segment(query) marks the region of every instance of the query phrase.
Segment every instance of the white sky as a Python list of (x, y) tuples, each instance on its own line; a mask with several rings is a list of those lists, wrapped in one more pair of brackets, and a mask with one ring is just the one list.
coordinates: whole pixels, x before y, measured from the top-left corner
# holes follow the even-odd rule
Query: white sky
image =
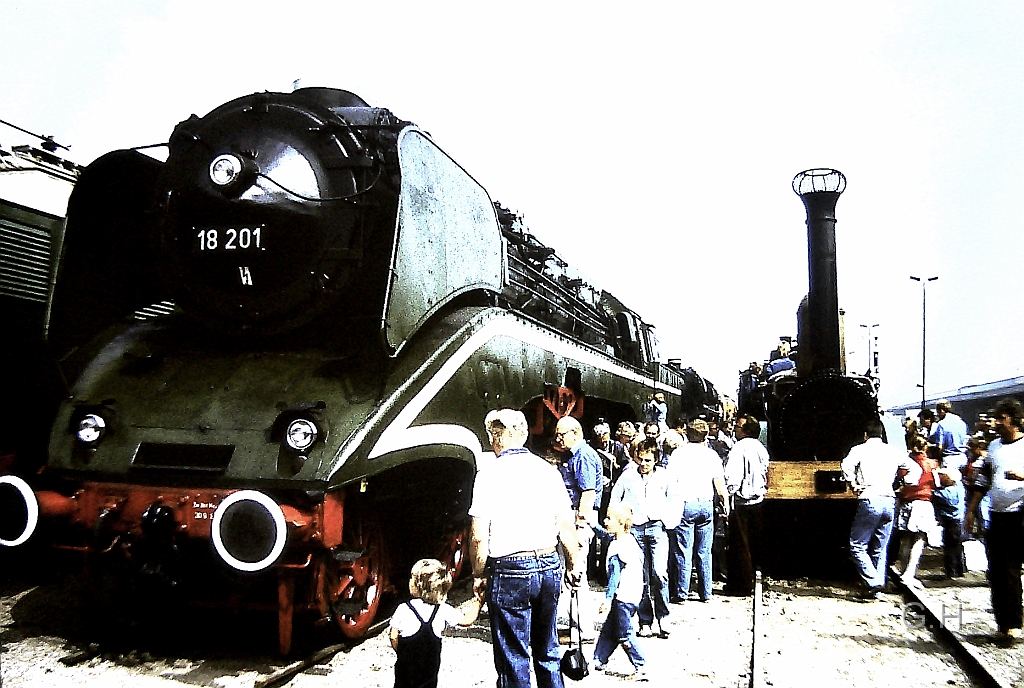
[[(836, 210), (840, 306), (845, 309), (851, 367), (862, 373), (868, 363), (863, 324), (879, 324), (883, 405), (911, 402), (921, 394), (921, 287), (907, 276), (940, 276), (928, 286), (928, 394), (1022, 374), (1024, 212), (1024, 4), (1012, 2), (501, 3), (375, 2), (56, 2), (0, 0), (0, 117), (72, 146), (71, 158), (83, 164), (112, 149), (166, 141), (175, 123), (238, 96), (265, 90), (290, 91), (292, 83), (343, 88), (422, 126), (502, 203), (521, 212), (540, 239), (659, 328), (662, 357), (678, 358), (733, 395), (737, 370), (765, 357), (780, 335), (796, 335), (795, 311), (807, 288), (805, 210), (789, 186), (797, 171), (834, 166), (849, 178)], [(28, 139), (0, 126), (0, 142), (16, 145)]]

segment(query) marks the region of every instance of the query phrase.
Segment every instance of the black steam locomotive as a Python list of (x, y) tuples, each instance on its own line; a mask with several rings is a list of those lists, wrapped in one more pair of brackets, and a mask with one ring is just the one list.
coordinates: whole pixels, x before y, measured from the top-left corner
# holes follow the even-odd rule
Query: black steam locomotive
[(854, 494), (842, 477), (840, 463), (851, 447), (863, 441), (867, 420), (880, 418), (874, 378), (846, 373), (841, 314), (838, 305), (835, 232), (835, 206), (847, 182), (837, 170), (815, 168), (796, 175), (792, 186), (806, 207), (809, 266), (809, 291), (797, 310), (798, 328), (797, 346), (790, 351), (786, 339), (763, 366), (754, 364), (740, 375), (737, 404), (739, 413), (750, 414), (766, 422), (768, 449), (771, 457), (765, 511), (766, 532), (764, 545), (765, 571), (782, 575), (831, 574), (846, 564), (849, 528), (855, 505)]
[(72, 196), (48, 316), (48, 338), (70, 388), (52, 429), (47, 467), (34, 486), (15, 476), (0, 477), (1, 543), (15, 546), (29, 539), (45, 521), (55, 546), (89, 555), (91, 566), (108, 565), (139, 589), (173, 590), (182, 598), (272, 605), (278, 612), (280, 651), (289, 652), (295, 613), (330, 623), (350, 638), (366, 633), (392, 580), (421, 555), (442, 558), (457, 573), (466, 550), (468, 509), (475, 467), (490, 456), (481, 420), (490, 408), (513, 407), (527, 412), (533, 447), (547, 447), (556, 419), (570, 414), (585, 424), (639, 419), (651, 394), (665, 392), (672, 417), (717, 414), (717, 393), (691, 369), (659, 364), (653, 328), (608, 293), (597, 289), (527, 231), (522, 218), (492, 202), (486, 191), (420, 129), (346, 91), (318, 88), (243, 96), (175, 127), (164, 163), (133, 149), (110, 152), (85, 169)]

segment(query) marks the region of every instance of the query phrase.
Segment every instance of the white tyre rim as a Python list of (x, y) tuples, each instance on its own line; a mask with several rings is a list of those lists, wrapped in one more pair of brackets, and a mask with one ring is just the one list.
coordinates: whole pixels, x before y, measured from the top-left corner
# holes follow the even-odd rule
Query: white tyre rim
[[(279, 505), (266, 495), (260, 492), (252, 490), (242, 490), (231, 494), (221, 502), (215, 511), (212, 522), (212, 538), (215, 549), (223, 560), (232, 567), (238, 570), (250, 572), (263, 570), (273, 564), (283, 551), (287, 537), (286, 523), (283, 512)], [(251, 501), (260, 504), (270, 514), (275, 526), (275, 542), (269, 554), (262, 560), (255, 562), (249, 562), (238, 559), (229, 552), (223, 541), (221, 534), (221, 524), (226, 510), (233, 505), (243, 501)]]
[(17, 476), (6, 475), (0, 477), (0, 484), (9, 484), (19, 491), (25, 503), (27, 513), (25, 530), (18, 537), (12, 540), (6, 540), (0, 537), (0, 545), (13, 547), (23, 544), (31, 537), (37, 527), (39, 516), (39, 506), (35, 494), (26, 482)]

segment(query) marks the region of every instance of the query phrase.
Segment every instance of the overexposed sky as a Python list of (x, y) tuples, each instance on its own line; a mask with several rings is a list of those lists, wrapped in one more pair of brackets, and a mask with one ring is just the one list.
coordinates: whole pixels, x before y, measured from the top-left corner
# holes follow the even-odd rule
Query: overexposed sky
[[(663, 358), (678, 358), (733, 395), (737, 370), (765, 357), (781, 335), (796, 335), (796, 309), (808, 286), (804, 208), (789, 186), (800, 170), (832, 166), (847, 175), (848, 185), (836, 208), (840, 307), (845, 308), (851, 368), (864, 372), (868, 355), (862, 324), (879, 324), (883, 405), (910, 402), (921, 395), (921, 287), (907, 276), (940, 276), (928, 288), (928, 394), (1022, 374), (1024, 255), (1024, 4), (1009, 2), (628, 2), (236, 2), (57, 2), (0, 0), (0, 118), (71, 145), (70, 157), (83, 164), (112, 149), (163, 142), (177, 122), (252, 91), (290, 90), (293, 83), (344, 88), (423, 127), (503, 204), (524, 214), (534, 234), (658, 328)], [(0, 126), (0, 143), (27, 143), (24, 136)]]

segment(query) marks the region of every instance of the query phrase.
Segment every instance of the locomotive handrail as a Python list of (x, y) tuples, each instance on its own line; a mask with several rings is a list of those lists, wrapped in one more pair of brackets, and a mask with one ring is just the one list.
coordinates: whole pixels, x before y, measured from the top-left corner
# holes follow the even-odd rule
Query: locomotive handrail
[[(510, 278), (520, 275), (524, 278), (532, 277), (536, 281), (531, 286), (526, 279), (511, 280), (516, 287), (542, 299), (550, 305), (558, 309), (560, 313), (591, 329), (597, 336), (609, 343), (613, 340), (613, 335), (605, 323), (601, 322), (598, 315), (587, 311), (584, 304), (574, 295), (541, 272), (533, 268), (520, 258), (509, 255), (509, 268)], [(544, 291), (554, 293), (554, 297)], [(561, 300), (554, 299), (561, 296)]]

